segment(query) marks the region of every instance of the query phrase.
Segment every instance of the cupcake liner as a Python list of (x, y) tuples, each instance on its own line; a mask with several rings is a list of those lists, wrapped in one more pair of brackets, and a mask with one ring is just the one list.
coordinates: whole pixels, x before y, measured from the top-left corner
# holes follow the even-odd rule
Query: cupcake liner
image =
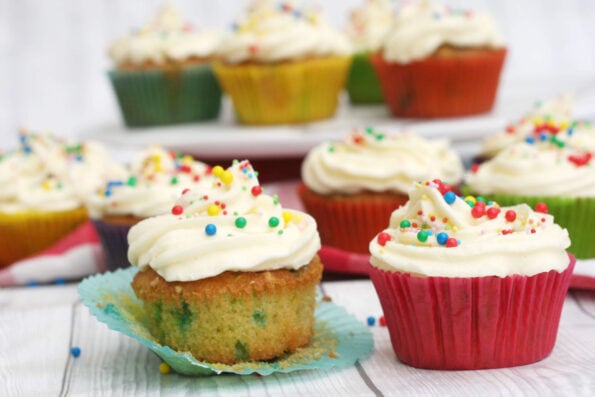
[(120, 268), (125, 268), (130, 266), (127, 255), (128, 251), (128, 242), (127, 237), (129, 229), (137, 222), (132, 222), (129, 224), (114, 224), (100, 220), (93, 220), (93, 224), (98, 235), (105, 255), (107, 270), (114, 270)]
[(493, 106), (499, 82), (500, 74), (506, 53), (506, 49), (455, 52), (450, 56), (431, 56), (425, 59), (404, 64), (386, 62), (379, 53), (372, 56), (371, 60), (378, 75), (385, 99), (393, 115), (401, 117), (452, 117), (476, 114), (489, 111)]
[(178, 373), (188, 375), (199, 376), (232, 373), (242, 375), (254, 374), (269, 375), (273, 373), (287, 373), (299, 370), (325, 370), (348, 367), (371, 354), (373, 347), (373, 338), (366, 326), (340, 307), (330, 302), (320, 301), (315, 312), (316, 321), (314, 335), (310, 345), (282, 358), (265, 362), (251, 362), (232, 365), (217, 364), (197, 361), (188, 353), (177, 352), (156, 342), (151, 335), (147, 326), (148, 320), (143, 312), (142, 302), (137, 299), (130, 284), (138, 269), (133, 267), (90, 277), (82, 281), (78, 289), (82, 301), (93, 315), (110, 328), (133, 338), (153, 351)]
[(319, 233), (323, 244), (352, 252), (364, 254), (369, 253), (369, 243), (377, 233), (386, 228), (391, 214), (398, 207), (406, 203), (408, 199), (407, 195), (388, 194), (376, 195), (372, 193), (368, 195), (351, 196), (322, 196), (311, 191), (302, 183), (298, 188), (298, 194), (307, 212), (316, 219)]
[(334, 115), (337, 107), (339, 94), (344, 85), (350, 62), (349, 57), (328, 57), (273, 64), (249, 64), (231, 65), (216, 62), (214, 69), (218, 79), (225, 92), (231, 97), (238, 120), (246, 124), (267, 124), (296, 123), (328, 118)]
[(531, 276), (514, 275), (502, 278), (496, 276), (467, 278), (424, 277), (396, 272), (389, 272), (372, 267), (370, 275), (381, 302), (389, 330), (392, 346), (398, 358), (406, 364), (420, 368), (448, 370), (496, 368), (524, 365), (541, 360), (550, 354), (555, 342), (562, 308), (576, 259), (569, 254), (570, 264), (563, 272), (550, 271)]
[(369, 53), (358, 53), (353, 55), (351, 67), (347, 79), (346, 87), (351, 103), (356, 104), (372, 104), (383, 103), (384, 99), (378, 78), (371, 62)]
[(214, 119), (218, 116), (221, 105), (221, 90), (209, 65), (201, 65), (172, 70), (121, 71), (115, 70), (108, 73), (114, 89), (126, 126), (151, 126), (173, 124)]
[(520, 196), (500, 194), (492, 194), (485, 197), (496, 202), (502, 206), (507, 206), (525, 203), (534, 208), (537, 203), (542, 202), (547, 204), (549, 214), (554, 216), (555, 223), (567, 229), (571, 240), (571, 246), (567, 249), (578, 259), (582, 259), (595, 258), (595, 236), (592, 232), (595, 219), (595, 197), (559, 197)]
[(44, 212), (30, 211), (12, 214), (0, 213), (0, 240), (2, 244), (0, 251), (0, 268), (10, 265), (16, 261), (32, 255), (50, 246), (75, 229), (88, 219), (87, 211), (83, 207), (70, 210), (51, 212)]

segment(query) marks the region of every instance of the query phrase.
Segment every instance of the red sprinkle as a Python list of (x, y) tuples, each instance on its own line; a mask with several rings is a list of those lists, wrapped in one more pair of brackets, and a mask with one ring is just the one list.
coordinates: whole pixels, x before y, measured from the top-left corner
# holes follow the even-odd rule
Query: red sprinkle
[(514, 222), (516, 219), (517, 214), (516, 213), (514, 210), (509, 210), (505, 213), (505, 217), (508, 222)]
[(502, 230), (502, 234), (505, 235), (513, 233), (513, 230), (511, 229), (504, 229), (506, 230)]
[(500, 208), (496, 207), (491, 207), (487, 209), (487, 215), (489, 219), (495, 219), (498, 215), (500, 212)]
[(536, 233), (536, 231), (533, 227), (531, 230), (532, 235), (534, 233)]
[(420, 211), (417, 211), (417, 215), (419, 216), (423, 215), (423, 211), (422, 210), (418, 210)]
[[(483, 206), (479, 206), (477, 205), (472, 208), (471, 213), (474, 218), (481, 218), (485, 213), (485, 205)], [(481, 203), (479, 202), (475, 203), (477, 204)]]
[(379, 245), (384, 246), (385, 246), (386, 243), (391, 240), (391, 236), (387, 233), (385, 232), (381, 232), (377, 237), (377, 241)]
[(592, 157), (592, 153), (588, 152), (587, 152), (580, 155), (570, 155), (568, 156), (568, 160), (573, 163), (578, 167), (584, 166), (588, 164), (591, 161)]
[(446, 247), (451, 248), (456, 247), (458, 246), (458, 242), (455, 237), (450, 237), (446, 242)]
[(512, 125), (510, 125), (506, 127), (506, 132), (510, 134), (513, 134), (515, 131), (515, 127)]
[(380, 326), (386, 326), (386, 321), (385, 316), (380, 316), (379, 318), (379, 322)]
[(190, 189), (189, 188), (185, 188), (182, 192), (182, 196), (183, 195), (190, 191)]
[(257, 196), (261, 194), (262, 193), (262, 189), (261, 186), (257, 185), (252, 187), (251, 192), (253, 196)]
[(200, 180), (200, 176), (198, 175), (194, 175), (193, 180), (194, 182), (198, 182)]
[(180, 171), (186, 173), (190, 173), (191, 171), (191, 167), (188, 165), (181, 165), (180, 167)]
[(471, 172), (473, 173), (477, 173), (478, 169), (479, 171), (480, 164), (478, 163), (473, 163), (470, 168)]
[(535, 205), (535, 211), (538, 212), (547, 214), (548, 212), (548, 208), (547, 204), (543, 202), (540, 202)]
[(182, 214), (184, 210), (182, 206), (180, 205), (176, 205), (174, 206), (173, 206), (171, 211), (173, 215), (180, 215)]
[(353, 138), (353, 142), (354, 140), (355, 144), (362, 144), (364, 139), (363, 138), (362, 136), (358, 135), (354, 135)]

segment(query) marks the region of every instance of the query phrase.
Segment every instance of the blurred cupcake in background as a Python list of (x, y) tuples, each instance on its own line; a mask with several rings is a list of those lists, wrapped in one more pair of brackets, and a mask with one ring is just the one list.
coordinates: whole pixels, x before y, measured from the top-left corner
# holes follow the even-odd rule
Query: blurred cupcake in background
[(225, 92), (231, 97), (238, 121), (245, 124), (272, 124), (305, 122), (332, 117), (336, 110), (340, 93), (344, 86), (350, 62), (351, 46), (347, 37), (327, 24), (318, 10), (297, 8), (293, 2), (258, 1), (252, 3), (245, 17), (233, 25), (233, 30), (223, 37), (218, 53), (221, 59), (215, 63), (215, 73)]
[(7, 266), (16, 261), (34, 254), (50, 246), (89, 219), (84, 203), (87, 194), (101, 185), (103, 181), (123, 174), (124, 169), (112, 162), (103, 146), (92, 142), (65, 142), (50, 134), (30, 133), (24, 130), (20, 133), (20, 148), (0, 155), (0, 239), (2, 246), (0, 253), (0, 267)]
[(341, 141), (321, 143), (308, 153), (302, 165), (302, 183), (299, 187), (298, 194), (306, 209), (317, 221), (322, 243), (342, 250), (364, 254), (368, 253), (368, 242), (380, 230), (385, 228), (391, 212), (408, 200), (407, 191), (413, 182), (428, 179), (438, 179), (454, 184), (461, 182), (463, 177), (462, 161), (446, 139), (429, 140), (410, 132), (388, 135), (371, 128), (354, 130)]
[(221, 91), (212, 71), (211, 64), (220, 40), (219, 34), (211, 30), (198, 31), (189, 23), (185, 22), (177, 11), (169, 5), (162, 8), (158, 15), (148, 24), (128, 36), (118, 40), (109, 47), (109, 55), (116, 67), (109, 74), (126, 126), (150, 126), (192, 122), (213, 119), (218, 116), (221, 104)]
[(161, 147), (154, 145), (140, 152), (134, 160), (125, 176), (108, 181), (88, 199), (87, 205), (96, 230), (99, 236), (106, 255), (108, 268), (112, 269), (129, 266), (127, 255), (128, 246), (127, 235), (131, 226), (146, 218), (170, 212), (175, 202), (181, 194), (189, 189), (212, 185), (213, 181), (210, 177), (211, 167), (196, 160), (191, 156), (168, 151)]
[(493, 107), (506, 50), (500, 34), (490, 16), (472, 11), (454, 9), (426, 1), (405, 4), (397, 13), (393, 26), (387, 34), (381, 52), (371, 58), (380, 80), (385, 99), (393, 115), (400, 117), (449, 117), (471, 115), (489, 111)]
[(493, 157), (502, 150), (512, 144), (529, 140), (540, 139), (541, 136), (555, 136), (577, 149), (589, 151), (595, 151), (595, 129), (590, 122), (573, 119), (573, 100), (571, 96), (560, 96), (544, 102), (536, 102), (534, 108), (519, 120), (510, 124), (502, 131), (487, 137), (483, 140), (481, 150), (475, 160), (479, 162)]
[(370, 61), (370, 55), (379, 51), (385, 37), (391, 26), (394, 17), (393, 0), (367, 0), (360, 7), (351, 11), (347, 31), (354, 48), (354, 52), (346, 86), (352, 104), (383, 103), (383, 97), (378, 78)]

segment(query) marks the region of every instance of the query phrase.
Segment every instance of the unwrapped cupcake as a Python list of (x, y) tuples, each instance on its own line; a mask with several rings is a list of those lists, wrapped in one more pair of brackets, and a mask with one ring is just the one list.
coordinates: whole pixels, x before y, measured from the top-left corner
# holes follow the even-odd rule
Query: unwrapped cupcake
[(316, 286), (321, 278), (322, 266), (316, 254), (321, 246), (314, 219), (304, 213), (283, 208), (276, 197), (264, 194), (255, 173), (248, 161), (236, 161), (229, 169), (213, 168), (213, 174), (220, 180), (211, 186), (185, 192), (168, 214), (146, 219), (132, 227), (129, 234), (129, 261), (140, 268), (132, 283), (136, 295), (144, 303), (152, 336), (160, 343), (180, 352), (190, 352), (196, 360), (214, 363), (234, 364), (240, 362), (269, 360), (291, 352), (309, 343), (313, 333)]
[(166, 5), (150, 23), (126, 37), (120, 39), (111, 45), (108, 53), (115, 64), (115, 69), (109, 73), (125, 123), (129, 126), (149, 126), (182, 123), (213, 119), (218, 116), (221, 103), (221, 90), (212, 72), (211, 64), (220, 39), (219, 34), (213, 31), (196, 31), (190, 23), (186, 23), (175, 9)]
[(502, 39), (493, 21), (488, 15), (465, 10), (453, 9), (424, 0), (407, 4), (400, 9), (379, 53), (371, 58), (380, 81), (385, 100), (394, 115), (400, 117), (448, 117), (470, 115), (489, 111), (493, 106), (506, 53)]
[(0, 239), (2, 246), (0, 253), (0, 268), (34, 254), (50, 246), (89, 219), (84, 203), (86, 197), (106, 180), (120, 176), (124, 173), (124, 169), (111, 161), (106, 150), (102, 145), (92, 142), (66, 142), (51, 134), (30, 133), (24, 130), (20, 133), (20, 148), (0, 155)]
[(503, 205), (509, 205), (524, 202), (534, 205), (545, 203), (560, 225), (567, 228), (572, 240), (572, 244), (569, 250), (578, 258), (595, 258), (595, 242), (591, 231), (595, 216), (595, 164), (592, 160), (593, 152), (574, 148), (569, 142), (572, 136), (562, 132), (552, 132), (543, 130), (538, 133), (527, 137), (526, 141), (510, 145), (500, 152), (493, 158), (480, 164), (475, 164), (465, 176), (465, 188), (471, 193), (497, 201)]
[(449, 186), (438, 181), (415, 183), (409, 194), (409, 202), (391, 215), (389, 227), (380, 233), (370, 242), (371, 266), (370, 276), (377, 292), (385, 315), (393, 348), (399, 360), (414, 367), (443, 370), (497, 368), (528, 364), (543, 359), (553, 350), (562, 308), (574, 266), (574, 258), (564, 251), (570, 244), (567, 231), (554, 223), (554, 217), (542, 212), (545, 208), (539, 205), (535, 212), (526, 204), (506, 207), (474, 197), (458, 197)]
[(339, 142), (325, 142), (313, 148), (307, 155), (302, 164), (302, 183), (299, 188), (298, 194), (306, 209), (317, 221), (323, 245), (363, 254), (368, 253), (368, 241), (386, 225), (386, 220), (392, 211), (407, 201), (407, 191), (414, 181), (438, 178), (457, 185), (463, 179), (463, 168), (460, 158), (450, 146), (448, 140), (442, 139), (429, 140), (410, 132), (389, 135), (372, 128), (354, 130)]
[(393, 2), (389, 0), (368, 0), (358, 8), (351, 11), (347, 32), (353, 44), (354, 52), (346, 87), (351, 103), (357, 104), (378, 103), (383, 102), (383, 97), (378, 78), (369, 57), (380, 50), (385, 36), (391, 27), (394, 17)]
[(211, 173), (211, 166), (196, 160), (191, 156), (169, 151), (159, 146), (155, 145), (140, 152), (122, 178), (109, 180), (87, 198), (87, 205), (96, 230), (100, 238), (106, 257), (108, 268), (112, 269), (129, 266), (127, 255), (128, 248), (127, 235), (131, 226), (148, 217), (168, 213), (182, 192), (188, 189), (197, 189), (203, 186), (209, 186), (216, 181)]
[(215, 72), (222, 87), (231, 98), (239, 122), (247, 124), (265, 124), (296, 123), (333, 117), (338, 104), (339, 94), (344, 86), (350, 62), (351, 46), (346, 36), (330, 27), (317, 10), (297, 8), (292, 2), (257, 1), (253, 3), (245, 17), (233, 26), (233, 31), (224, 36), (218, 52), (222, 61), (215, 63)]

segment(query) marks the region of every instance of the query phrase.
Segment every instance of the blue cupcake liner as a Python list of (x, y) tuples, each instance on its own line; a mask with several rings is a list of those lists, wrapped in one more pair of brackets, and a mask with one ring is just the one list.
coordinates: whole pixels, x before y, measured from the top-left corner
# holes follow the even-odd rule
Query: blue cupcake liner
[(345, 368), (370, 355), (373, 349), (373, 338), (368, 328), (345, 310), (331, 302), (319, 300), (315, 313), (316, 318), (314, 335), (310, 344), (294, 353), (272, 361), (262, 362), (251, 362), (229, 365), (197, 361), (190, 353), (178, 352), (155, 341), (150, 333), (140, 300), (136, 298), (130, 284), (138, 269), (134, 267), (88, 277), (79, 284), (78, 291), (81, 299), (91, 313), (113, 330), (120, 332), (136, 340), (154, 352), (173, 369), (180, 374), (195, 376), (204, 376), (228, 373), (243, 375), (255, 374), (268, 375), (275, 373), (287, 373), (299, 370), (329, 370), (333, 368)]

